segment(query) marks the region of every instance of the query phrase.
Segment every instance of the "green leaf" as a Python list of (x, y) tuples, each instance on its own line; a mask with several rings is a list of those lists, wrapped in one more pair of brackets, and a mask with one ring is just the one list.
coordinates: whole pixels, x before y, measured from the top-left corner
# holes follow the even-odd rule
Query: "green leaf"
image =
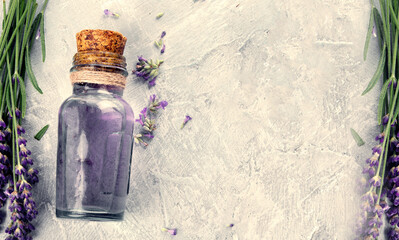
[(9, 112), (12, 112), (12, 109), (10, 99), (9, 93), (9, 89), (8, 87), (5, 91), (6, 101), (6, 105), (8, 109)]
[(381, 124), (382, 115), (384, 104), (384, 100), (386, 96), (387, 91), (389, 83), (393, 81), (393, 79), (391, 78), (387, 81), (385, 82), (382, 88), (380, 95), (377, 113), (378, 123), (379, 124)]
[(399, 109), (398, 105), (399, 103), (399, 99), (398, 99), (395, 106), (395, 111), (392, 119), (396, 119), (399, 113)]
[(397, 19), (393, 8), (391, 4), (390, 6), (391, 16), (395, 25), (396, 25), (396, 28), (399, 28), (399, 24), (398, 19)]
[(42, 60), (44, 63), (46, 56), (45, 39), (44, 24), (44, 16), (42, 16), (40, 22), (40, 37), (41, 41), (42, 55)]
[(29, 37), (30, 47), (32, 47), (32, 45), (35, 40), (36, 34), (40, 24), (42, 16), (42, 13), (39, 13), (36, 17), (31, 27), (31, 32), (29, 34), (30, 36)]
[(41, 12), (43, 15), (44, 13), (44, 12), (48, 3), (48, 0), (45, 0), (45, 1), (42, 7)]
[(374, 16), (373, 11), (374, 7), (373, 7), (370, 12), (370, 16), (369, 23), (368, 31), (366, 37), (365, 45), (364, 46), (364, 50), (363, 55), (365, 61), (367, 57), (368, 47), (369, 49), (369, 44), (373, 28), (374, 24)]
[(21, 118), (23, 118), (25, 117), (26, 109), (26, 92), (25, 85), (24, 81), (22, 77), (18, 75), (19, 80), (20, 84), (18, 85), (20, 85), (21, 95)]
[(28, 45), (26, 47), (25, 61), (25, 65), (27, 72), (29, 78), (34, 88), (41, 94), (43, 94), (43, 93), (39, 86), (37, 82), (34, 74), (32, 68), (30, 58), (30, 51)]
[(381, 53), (380, 58), (377, 69), (376, 70), (374, 74), (367, 87), (363, 92), (362, 95), (364, 95), (370, 91), (376, 84), (377, 82), (380, 78), (383, 72), (384, 67), (386, 58), (386, 53), (385, 55), (386, 49), (386, 44), (384, 43), (383, 49)]
[(365, 142), (363, 140), (355, 130), (351, 128), (350, 130), (352, 135), (358, 146), (361, 146), (365, 144)]
[(36, 140), (40, 141), (44, 134), (45, 134), (49, 127), (48, 123), (47, 125), (42, 128), (34, 137)]
[(377, 31), (377, 35), (378, 37), (381, 41), (382, 42), (384, 38), (384, 31), (382, 19), (380, 14), (376, 8), (373, 8), (374, 19)]

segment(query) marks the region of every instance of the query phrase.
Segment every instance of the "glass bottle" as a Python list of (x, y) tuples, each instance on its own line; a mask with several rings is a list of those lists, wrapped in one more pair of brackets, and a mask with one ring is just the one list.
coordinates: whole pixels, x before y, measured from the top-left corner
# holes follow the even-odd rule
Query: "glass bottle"
[(78, 50), (74, 57), (73, 66), (71, 70), (71, 81), (73, 85), (73, 95), (66, 99), (60, 108), (59, 115), (56, 190), (56, 217), (79, 218), (97, 220), (122, 220), (129, 188), (134, 118), (133, 112), (129, 104), (122, 99), (123, 90), (127, 74), (125, 59), (122, 55), (126, 38), (120, 33), (104, 30), (83, 30), (77, 34)]

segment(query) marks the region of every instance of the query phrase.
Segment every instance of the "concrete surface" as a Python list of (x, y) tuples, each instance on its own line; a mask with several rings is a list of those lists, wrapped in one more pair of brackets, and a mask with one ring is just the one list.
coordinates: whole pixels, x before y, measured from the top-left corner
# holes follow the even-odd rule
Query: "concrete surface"
[[(377, 132), (376, 111), (379, 86), (366, 96), (360, 96), (376, 68), (378, 53), (376, 41), (372, 40), (368, 60), (363, 62), (362, 55), (370, 8), (369, 0), (288, 0), (278, 1), (256, 0), (177, 0), (171, 1), (151, 0), (147, 1), (131, 0), (74, 0), (58, 1), (50, 0), (45, 17), (47, 52), (46, 63), (41, 62), (39, 41), (35, 46), (32, 55), (33, 67), (44, 94), (40, 95), (28, 84), (28, 110), (25, 121), (28, 143), (40, 172), (40, 183), (35, 187), (34, 195), (39, 205), (39, 215), (35, 222), (34, 239), (47, 240), (59, 239), (110, 240), (139, 239), (266, 239), (287, 240), (352, 239), (360, 193), (355, 189), (365, 159), (370, 155), (373, 139)], [(133, 69), (137, 55), (165, 60), (157, 85), (151, 89), (131, 76), (124, 95), (137, 114), (147, 103), (150, 94), (156, 93), (169, 102), (167, 110), (160, 115), (156, 136), (147, 149), (136, 146), (134, 151), (130, 189), (124, 222), (95, 222), (59, 219), (55, 218), (55, 191), (57, 116), (59, 106), (73, 91), (68, 79), (72, 56), (76, 52), (75, 33), (86, 28), (99, 28), (120, 31), (128, 38), (125, 54), (129, 71)], [(152, 43), (166, 30), (166, 52), (162, 57)], [(359, 148), (350, 135), (350, 127), (357, 130), (367, 143)], [(39, 143), (32, 136), (45, 124), (50, 124), (50, 129)], [(103, 16), (103, 9), (109, 9), (122, 15), (117, 19)], [(161, 231), (162, 227), (178, 228), (177, 236), (173, 236)], [(194, 119), (181, 131), (180, 126), (187, 113)], [(154, 18), (159, 12), (166, 12), (160, 20)], [(236, 224), (231, 229), (225, 226), (231, 223)]]

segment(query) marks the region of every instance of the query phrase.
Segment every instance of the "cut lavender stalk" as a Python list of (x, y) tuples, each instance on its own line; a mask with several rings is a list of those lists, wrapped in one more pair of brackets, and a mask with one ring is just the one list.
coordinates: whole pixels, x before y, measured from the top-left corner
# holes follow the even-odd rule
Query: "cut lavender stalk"
[(155, 94), (154, 94), (150, 96), (149, 106), (144, 108), (140, 111), (139, 118), (134, 121), (138, 122), (141, 126), (141, 128), (139, 133), (134, 136), (134, 140), (136, 144), (141, 144), (146, 147), (147, 145), (148, 147), (148, 141), (149, 141), (154, 138), (154, 131), (156, 130), (155, 117), (155, 116), (158, 111), (158, 110), (162, 108), (164, 110), (168, 103), (167, 101), (161, 101), (157, 100), (157, 98)]
[[(380, 6), (376, 7), (371, 0), (371, 7), (369, 27), (367, 32), (363, 55), (366, 60), (369, 44), (372, 36), (377, 37), (381, 52), (379, 63), (373, 76), (362, 95), (368, 93), (377, 83), (382, 78), (382, 85), (377, 112), (377, 120), (381, 128), (380, 133), (376, 138), (378, 145), (373, 148), (372, 157), (366, 161), (367, 165), (362, 172), (369, 175), (368, 186), (365, 197), (362, 197), (362, 210), (357, 223), (361, 239), (374, 239), (381, 235), (382, 215), (386, 214), (389, 224), (393, 226), (389, 233), (389, 239), (397, 239), (397, 227), (399, 223), (398, 209), (399, 203), (399, 174), (398, 162), (399, 164), (397, 135), (399, 130), (397, 120), (399, 111), (398, 100), (399, 89), (397, 86), (397, 70), (399, 30), (396, 27), (398, 17), (396, 5), (392, 5), (392, 1), (380, 1)], [(392, 29), (392, 34), (386, 33)]]

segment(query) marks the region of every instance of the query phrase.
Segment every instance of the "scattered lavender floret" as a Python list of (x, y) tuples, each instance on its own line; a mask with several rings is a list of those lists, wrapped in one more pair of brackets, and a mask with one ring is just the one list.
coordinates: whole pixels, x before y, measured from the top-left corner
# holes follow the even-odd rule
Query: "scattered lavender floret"
[(156, 19), (160, 19), (164, 14), (164, 12), (162, 12), (156, 15)]
[(165, 51), (166, 46), (165, 46), (163, 38), (165, 37), (166, 33), (164, 30), (161, 34), (161, 35), (159, 40), (154, 42), (155, 45), (158, 49), (161, 48), (161, 53), (162, 55)]
[(148, 141), (154, 138), (153, 132), (156, 130), (156, 126), (154, 116), (158, 111), (158, 110), (162, 108), (164, 110), (168, 103), (167, 101), (158, 101), (155, 94), (150, 96), (150, 102), (149, 106), (144, 108), (139, 114), (139, 118), (134, 121), (138, 122), (141, 126), (141, 129), (139, 133), (134, 136), (134, 140), (136, 144), (143, 144), (144, 146), (148, 146)]
[(110, 16), (118, 18), (120, 17), (120, 15), (116, 13), (111, 12), (109, 9), (105, 9), (104, 12), (104, 13), (106, 16)]
[(188, 115), (187, 114), (182, 124), (181, 129), (183, 129), (185, 125), (186, 125), (188, 121), (192, 120), (192, 118)]
[(164, 232), (167, 232), (172, 235), (176, 235), (177, 233), (177, 229), (162, 228), (161, 230)]
[(147, 60), (141, 56), (138, 57), (138, 61), (136, 64), (136, 69), (132, 71), (136, 76), (147, 81), (148, 81), (149, 86), (155, 86), (155, 82), (159, 73), (159, 68), (160, 66), (163, 62), (163, 60), (159, 60), (153, 61), (152, 59), (148, 60)]
[(160, 52), (162, 55), (165, 51), (165, 47), (166, 47), (164, 43), (163, 46)]

